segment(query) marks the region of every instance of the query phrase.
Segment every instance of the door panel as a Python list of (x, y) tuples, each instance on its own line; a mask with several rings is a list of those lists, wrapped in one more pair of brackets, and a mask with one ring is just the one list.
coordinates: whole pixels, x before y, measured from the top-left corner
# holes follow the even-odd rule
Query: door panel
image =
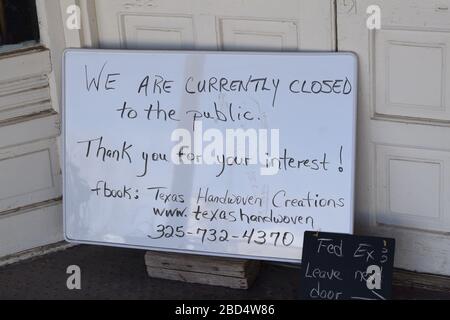
[[(360, 59), (360, 81), (358, 111), (356, 206), (356, 231), (378, 235), (395, 237), (397, 241), (396, 267), (432, 273), (450, 274), (450, 97), (450, 68), (449, 64), (450, 26), (449, 1), (373, 0), (344, 1), (338, 0), (337, 5), (338, 45), (339, 50), (355, 51)], [(377, 4), (381, 10), (381, 29), (369, 30), (366, 26), (366, 7)]]
[(420, 120), (429, 120), (437, 122), (450, 122), (450, 117), (450, 86), (446, 85), (446, 78), (450, 73), (450, 66), (447, 62), (450, 58), (450, 53), (447, 49), (450, 44), (450, 33), (446, 32), (421, 31), (415, 30), (383, 29), (382, 31), (375, 32), (373, 44), (369, 50), (375, 53), (374, 61), (375, 79), (375, 114), (388, 118), (397, 117), (401, 119), (416, 118)]
[(40, 247), (62, 241), (62, 210), (61, 201), (49, 201), (38, 205), (22, 208), (17, 212), (12, 212), (8, 214), (3, 214), (0, 219), (1, 256), (5, 256), (35, 248)]
[(219, 23), (221, 38), (222, 49), (227, 50), (272, 50), (285, 51), (298, 49), (298, 29), (295, 21), (272, 21), (258, 20), (225, 18), (227, 19), (220, 19)]
[(61, 177), (59, 170), (55, 139), (46, 139), (33, 143), (29, 143), (5, 149), (0, 156), (0, 172), (2, 172), (2, 183), (0, 186), (0, 212), (4, 212), (14, 209), (57, 198), (61, 196)]
[(125, 48), (142, 49), (149, 48), (152, 43), (156, 43), (168, 49), (177, 49), (179, 50), (191, 48), (194, 41), (193, 26), (193, 22), (191, 18), (183, 17), (144, 16), (135, 15), (123, 15), (121, 21), (120, 26), (121, 38), (121, 42)]

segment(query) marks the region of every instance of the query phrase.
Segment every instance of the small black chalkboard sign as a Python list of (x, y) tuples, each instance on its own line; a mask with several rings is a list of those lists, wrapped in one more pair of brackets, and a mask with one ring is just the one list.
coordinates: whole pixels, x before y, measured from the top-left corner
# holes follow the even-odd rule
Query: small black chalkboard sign
[(383, 238), (334, 233), (306, 231), (304, 235), (302, 262), (302, 276), (300, 286), (300, 294), (302, 299), (337, 300), (386, 300), (391, 298), (391, 290), (395, 244), (395, 240), (390, 238)]

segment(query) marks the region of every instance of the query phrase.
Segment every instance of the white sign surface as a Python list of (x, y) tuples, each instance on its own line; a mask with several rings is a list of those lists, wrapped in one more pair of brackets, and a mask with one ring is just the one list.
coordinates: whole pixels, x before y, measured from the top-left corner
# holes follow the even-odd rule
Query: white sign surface
[(353, 198), (357, 65), (355, 56), (349, 53), (252, 53), (218, 52), (75, 50), (65, 51), (64, 72), (64, 224), (66, 240), (75, 242), (216, 255), (235, 256), (284, 261), (300, 261), (304, 230), (351, 233), (353, 226)]

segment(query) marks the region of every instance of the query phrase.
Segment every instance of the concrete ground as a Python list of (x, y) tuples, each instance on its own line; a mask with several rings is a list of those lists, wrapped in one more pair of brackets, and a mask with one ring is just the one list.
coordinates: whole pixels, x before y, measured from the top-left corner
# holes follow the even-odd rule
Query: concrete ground
[[(293, 268), (265, 263), (254, 285), (248, 290), (238, 290), (157, 279), (152, 279), (147, 276), (144, 264), (144, 251), (140, 250), (81, 245), (33, 259), (6, 266), (0, 268), (0, 299), (198, 299), (202, 300), (219, 299), (297, 299), (300, 270)], [(393, 290), (395, 299), (450, 299), (450, 292), (442, 292), (395, 286)], [(66, 281), (69, 275), (65, 272), (70, 265), (78, 265), (81, 269), (81, 290), (67, 290)]]

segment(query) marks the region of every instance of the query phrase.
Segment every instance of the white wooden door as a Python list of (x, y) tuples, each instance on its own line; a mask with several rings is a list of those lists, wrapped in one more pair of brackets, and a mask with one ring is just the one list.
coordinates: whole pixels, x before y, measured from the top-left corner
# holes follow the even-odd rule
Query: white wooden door
[(62, 27), (58, 20), (59, 8), (58, 0), (38, 0), (36, 4), (39, 18), (41, 38), (39, 42), (28, 46), (20, 43), (11, 47), (1, 46), (0, 63), (0, 259), (0, 264), (6, 261), (5, 256), (54, 243), (62, 240), (61, 175), (58, 152), (58, 137), (60, 133), (60, 123), (57, 82), (58, 84), (59, 63), (57, 46), (62, 44)]
[[(360, 84), (358, 112), (358, 126), (356, 202), (356, 231), (397, 238), (395, 265), (401, 268), (439, 274), (450, 275), (450, 0), (337, 0), (338, 49), (357, 52), (360, 64)], [(370, 30), (365, 26), (369, 15), (365, 12), (370, 5), (378, 5), (381, 13), (381, 29)]]

